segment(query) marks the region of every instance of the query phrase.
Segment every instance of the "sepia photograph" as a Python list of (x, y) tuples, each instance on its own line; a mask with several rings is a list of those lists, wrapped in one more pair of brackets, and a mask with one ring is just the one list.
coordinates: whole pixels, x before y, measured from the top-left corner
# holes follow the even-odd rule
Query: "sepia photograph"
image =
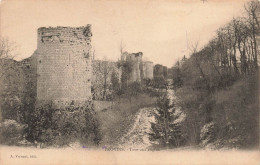
[(0, 164), (6, 165), (31, 164), (77, 165), (82, 164), (153, 164), (181, 165), (195, 164), (211, 165), (227, 164), (260, 165), (259, 141), (260, 137), (259, 111), (260, 37), (260, 0), (89, 0), (1, 0), (0, 5)]

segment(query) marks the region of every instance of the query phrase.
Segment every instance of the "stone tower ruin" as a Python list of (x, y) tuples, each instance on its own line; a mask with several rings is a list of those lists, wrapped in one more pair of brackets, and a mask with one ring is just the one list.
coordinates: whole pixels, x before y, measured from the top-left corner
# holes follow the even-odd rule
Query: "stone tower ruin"
[(131, 62), (132, 66), (132, 70), (130, 74), (129, 81), (130, 82), (141, 82), (142, 78), (143, 71), (142, 64), (142, 58), (143, 54), (142, 52), (129, 54), (130, 53), (124, 52), (122, 55), (121, 60), (123, 61), (127, 61)]
[(69, 27), (51, 27), (47, 28), (43, 27), (38, 29), (37, 61), (37, 97), (38, 101), (53, 101), (57, 106), (72, 104), (83, 104), (91, 99), (91, 57), (92, 53), (91, 38), (92, 35), (91, 30), (91, 26), (87, 24), (87, 26), (75, 28)]
[(154, 65), (153, 67), (153, 62), (149, 61), (144, 61), (143, 64), (143, 69), (144, 79), (153, 79), (153, 69)]

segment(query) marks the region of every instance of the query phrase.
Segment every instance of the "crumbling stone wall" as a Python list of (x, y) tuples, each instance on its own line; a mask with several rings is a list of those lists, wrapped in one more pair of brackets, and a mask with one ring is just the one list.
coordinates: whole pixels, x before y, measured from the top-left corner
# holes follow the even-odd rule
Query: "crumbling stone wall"
[(163, 66), (163, 75), (165, 79), (168, 79), (168, 68), (165, 66)]
[(144, 61), (143, 63), (143, 67), (144, 79), (153, 79), (153, 69), (154, 65), (153, 67), (153, 62), (149, 61)]
[(121, 60), (126, 61), (128, 61), (132, 63), (132, 70), (129, 76), (129, 83), (134, 82), (141, 82), (141, 81), (143, 77), (143, 67), (142, 58), (143, 54), (142, 52), (129, 54), (130, 53), (124, 52), (122, 55)]
[(154, 77), (158, 78), (162, 78), (167, 79), (168, 73), (168, 68), (165, 66), (158, 64), (157, 63), (154, 67)]
[(19, 62), (19, 65), (23, 70), (25, 81), (25, 88), (30, 91), (36, 96), (37, 74), (37, 51), (35, 51), (32, 56), (28, 57), (30, 58), (23, 59), (23, 60)]
[(83, 104), (91, 98), (91, 57), (92, 53), (91, 48), (91, 35), (92, 37), (91, 29), (91, 25), (86, 25), (88, 26), (75, 28), (69, 27), (51, 27), (47, 28), (43, 27), (38, 29), (37, 61), (37, 97), (38, 101), (53, 101), (57, 106), (63, 105), (72, 104), (70, 103), (79, 104), (83, 103)]

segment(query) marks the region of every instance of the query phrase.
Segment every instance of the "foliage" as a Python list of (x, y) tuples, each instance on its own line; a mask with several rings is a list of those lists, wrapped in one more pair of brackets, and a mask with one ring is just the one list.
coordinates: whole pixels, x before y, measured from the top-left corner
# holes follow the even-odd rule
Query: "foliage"
[(176, 67), (172, 68), (173, 72), (172, 76), (173, 74), (173, 84), (174, 88), (178, 88), (182, 87), (183, 83), (181, 72), (180, 68), (179, 67)]
[(258, 88), (259, 84), (258, 80), (258, 76), (253, 75), (238, 81), (231, 87), (227, 90), (223, 90), (218, 92), (214, 94), (214, 98), (216, 101), (216, 105), (212, 113), (213, 120), (216, 124), (216, 128), (218, 129), (218, 133), (216, 136), (217, 139), (222, 139), (222, 145), (233, 147), (247, 148), (248, 147), (257, 147), (258, 142), (259, 138), (258, 132), (259, 118), (259, 97)]
[(150, 139), (153, 141), (157, 141), (160, 143), (158, 144), (174, 147), (178, 147), (184, 144), (184, 138), (180, 128), (180, 123), (177, 123), (176, 120), (178, 117), (175, 113), (176, 108), (174, 104), (171, 104), (169, 99), (168, 99), (166, 95), (159, 97), (159, 98), (156, 105), (157, 105), (155, 115), (155, 123), (151, 123), (152, 133), (150, 133)]
[(128, 95), (134, 97), (132, 96), (136, 96), (141, 93), (142, 93), (142, 87), (140, 83), (138, 82), (134, 82), (132, 83), (128, 86), (128, 90), (127, 91)]
[(92, 68), (93, 73), (92, 82), (92, 87), (93, 99), (107, 101), (105, 100), (111, 99), (111, 95), (112, 91), (111, 86), (111, 77), (113, 73), (116, 74), (115, 71), (116, 63), (111, 62), (106, 60), (100, 61), (102, 60), (94, 60), (92, 64), (93, 70)]
[[(175, 72), (173, 80), (173, 84), (176, 90), (176, 94), (180, 101), (179, 105), (186, 115), (185, 121), (183, 123), (181, 128), (184, 133), (188, 145), (197, 145), (203, 143), (205, 146), (205, 139), (209, 138), (206, 143), (212, 143), (216, 146), (221, 147), (225, 146), (230, 147), (251, 147), (258, 144), (258, 120), (257, 118), (259, 109), (258, 104), (258, 100), (259, 96), (258, 91), (258, 64), (257, 66), (258, 44), (256, 38), (259, 37), (259, 18), (255, 15), (259, 15), (260, 7), (260, 3), (256, 1), (250, 1), (245, 7), (247, 15), (241, 18), (235, 18), (225, 26), (218, 29), (216, 37), (200, 50), (197, 50), (197, 45), (193, 47), (191, 56), (183, 61), (179, 61), (173, 68)], [(210, 128), (206, 136), (203, 130), (213, 122), (215, 127)]]
[(111, 88), (112, 91), (113, 99), (117, 96), (119, 96), (120, 98), (121, 92), (120, 85), (118, 76), (117, 75), (113, 69), (113, 71), (111, 75), (111, 86), (112, 90)]
[(86, 107), (75, 107), (72, 105), (69, 107), (58, 109), (52, 108), (52, 102), (47, 104), (43, 104), (42, 106), (36, 107), (34, 111), (30, 115), (30, 121), (28, 122), (27, 137), (28, 141), (42, 143), (46, 145), (55, 145), (60, 146), (67, 145), (78, 140), (82, 143), (89, 143), (93, 142), (97, 145), (101, 139), (99, 132), (99, 126), (97, 121), (95, 117), (94, 111), (90, 108)]
[(134, 103), (130, 103), (128, 99), (128, 98), (121, 97), (121, 100), (116, 102), (116, 104), (113, 104), (109, 110), (103, 111), (98, 111), (97, 114), (98, 119), (100, 122), (100, 126), (102, 134), (102, 140), (101, 144), (103, 145), (115, 147), (113, 146), (121, 139), (119, 138), (123, 136), (131, 129), (132, 125), (136, 118), (136, 114), (138, 113), (141, 108), (153, 106), (156, 102), (156, 98), (151, 97), (146, 94), (140, 94), (134, 97), (133, 96)]
[(154, 78), (151, 83), (153, 88), (165, 89), (167, 85), (167, 81), (162, 77), (154, 77)]
[(16, 52), (18, 46), (16, 45), (17, 44), (11, 41), (7, 38), (5, 38), (1, 37), (0, 40), (0, 59), (12, 59), (17, 55)]
[(22, 107), (23, 107), (22, 99), (24, 88), (23, 89), (24, 81), (23, 72), (16, 61), (9, 59), (0, 59), (0, 68), (1, 72), (0, 79), (0, 87), (1, 85), (0, 92), (0, 97), (1, 101), (0, 104), (1, 114), (4, 119), (7, 119), (20, 120), (21, 116)]
[(26, 127), (27, 126), (20, 123), (18, 123), (14, 120), (10, 120), (8, 119), (1, 122), (0, 127), (0, 142), (1, 144), (12, 145), (19, 145), (19, 142), (23, 140), (24, 140), (24, 130)]

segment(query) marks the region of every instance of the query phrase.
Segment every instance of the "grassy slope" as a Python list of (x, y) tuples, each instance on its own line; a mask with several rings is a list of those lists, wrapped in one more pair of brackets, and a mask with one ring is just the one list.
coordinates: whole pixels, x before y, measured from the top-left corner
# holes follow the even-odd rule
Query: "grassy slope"
[(104, 111), (101, 111), (97, 112), (97, 115), (99, 120), (101, 124), (101, 128), (102, 140), (101, 145), (112, 146), (118, 142), (123, 135), (127, 133), (127, 132), (131, 127), (134, 121), (136, 115), (139, 109), (145, 107), (153, 106), (156, 102), (156, 98), (152, 98), (148, 95), (142, 94), (132, 99), (131, 104), (129, 100), (124, 98), (119, 101), (116, 101), (111, 107)]
[[(215, 111), (214, 109), (213, 116), (214, 120), (218, 123), (220, 129), (218, 133), (217, 138), (228, 142), (224, 146), (232, 145), (229, 141), (234, 138), (240, 140), (236, 142), (240, 148), (254, 148), (258, 144), (259, 136), (258, 137), (259, 129), (259, 92), (258, 87), (259, 85), (258, 78), (255, 74), (255, 76), (249, 76), (244, 79), (238, 81), (232, 86), (227, 90), (216, 92), (215, 96), (216, 102)], [(227, 131), (226, 130), (227, 127), (232, 128)]]

